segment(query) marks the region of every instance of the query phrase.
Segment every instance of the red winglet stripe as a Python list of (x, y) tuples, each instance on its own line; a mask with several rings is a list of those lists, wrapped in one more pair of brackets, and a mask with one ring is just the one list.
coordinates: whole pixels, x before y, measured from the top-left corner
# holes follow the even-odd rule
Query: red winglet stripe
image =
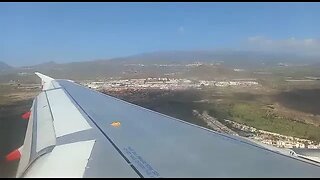
[(19, 150), (20, 149), (17, 149), (13, 151), (6, 156), (6, 161), (12, 161), (19, 160), (21, 156), (21, 154)]
[(23, 119), (28, 120), (30, 116), (31, 112), (32, 111), (27, 111), (29, 112), (24, 113), (22, 116)]

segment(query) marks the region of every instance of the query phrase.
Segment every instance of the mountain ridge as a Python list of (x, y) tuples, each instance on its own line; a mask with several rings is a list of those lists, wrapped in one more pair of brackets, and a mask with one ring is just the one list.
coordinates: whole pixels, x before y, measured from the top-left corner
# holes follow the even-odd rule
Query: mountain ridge
[[(196, 50), (192, 51), (161, 51), (145, 53), (130, 56), (107, 59), (103, 59), (88, 61), (61, 63), (57, 63), (52, 61), (36, 65), (14, 68), (5, 71), (5, 73), (16, 74), (33, 74), (35, 70), (56, 78), (81, 79), (99, 79), (109, 77), (127, 77), (125, 78), (148, 76), (155, 76), (179, 72), (184, 72), (191, 69), (185, 66), (185, 65), (199, 62), (214, 65), (219, 65), (220, 68), (227, 68), (233, 70), (233, 68), (251, 70), (249, 69), (263, 68), (291, 64), (298, 64), (302, 62), (306, 64), (319, 64), (320, 62), (318, 59), (314, 58), (305, 57), (293, 54), (274, 54), (262, 52), (229, 50)], [(166, 66), (169, 64), (178, 66)]]
[(14, 68), (9, 65), (1, 61), (0, 62), (0, 71), (3, 71), (8, 70)]

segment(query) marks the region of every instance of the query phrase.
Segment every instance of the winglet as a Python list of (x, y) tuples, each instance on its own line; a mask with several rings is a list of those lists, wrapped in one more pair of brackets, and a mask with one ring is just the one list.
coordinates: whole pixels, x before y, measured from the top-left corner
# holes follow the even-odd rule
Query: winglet
[(46, 90), (50, 87), (51, 81), (55, 80), (54, 79), (48, 76), (42, 74), (38, 72), (35, 72), (35, 74), (41, 78), (42, 82), (41, 81), (42, 90)]

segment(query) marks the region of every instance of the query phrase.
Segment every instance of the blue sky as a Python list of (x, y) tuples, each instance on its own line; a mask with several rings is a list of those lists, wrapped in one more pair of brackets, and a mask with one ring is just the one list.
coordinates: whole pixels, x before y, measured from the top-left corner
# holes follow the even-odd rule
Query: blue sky
[(83, 61), (133, 55), (146, 52), (170, 50), (195, 50), (224, 48), (264, 50), (275, 51), (299, 51), (303, 53), (316, 54), (320, 51), (320, 43), (319, 39), (320, 31), (320, 3), (0, 3), (0, 60), (14, 66), (31, 65), (51, 61), (60, 63), (64, 62)]

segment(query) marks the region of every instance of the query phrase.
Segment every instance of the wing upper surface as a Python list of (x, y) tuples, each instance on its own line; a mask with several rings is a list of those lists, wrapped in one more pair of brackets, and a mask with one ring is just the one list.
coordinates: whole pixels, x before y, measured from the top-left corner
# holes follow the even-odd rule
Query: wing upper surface
[[(51, 151), (46, 153), (45, 157), (50, 156), (52, 160), (57, 156), (54, 149), (71, 143), (93, 141), (93, 145), (89, 154), (89, 158), (82, 173), (82, 177), (320, 177), (320, 168), (317, 164), (273, 151), (240, 137), (222, 134), (137, 106), (107, 95), (100, 93), (66, 80), (51, 80), (59, 88), (53, 88), (45, 91), (49, 104), (53, 104), (50, 99), (63, 98), (67, 99), (71, 102), (60, 104), (66, 110), (60, 112), (66, 116), (58, 116), (53, 112), (53, 121), (59, 121), (67, 127), (61, 128), (54, 126), (56, 141), (55, 147)], [(31, 167), (32, 174), (36, 175), (38, 165)], [(68, 133), (57, 137), (59, 131), (68, 131)], [(68, 127), (73, 125), (78, 127), (70, 132)], [(65, 94), (53, 97), (55, 91)], [(72, 112), (73, 116), (68, 116), (68, 112)], [(66, 117), (72, 117), (76, 120), (71, 120)], [(80, 122), (85, 125), (76, 126)], [(46, 163), (42, 159), (39, 163)]]

